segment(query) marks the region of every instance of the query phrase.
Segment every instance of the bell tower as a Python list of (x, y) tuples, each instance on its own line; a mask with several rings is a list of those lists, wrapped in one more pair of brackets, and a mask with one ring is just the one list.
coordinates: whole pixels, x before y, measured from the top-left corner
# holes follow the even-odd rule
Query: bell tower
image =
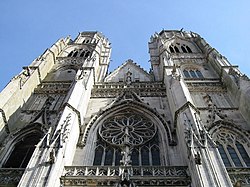
[(32, 62), (30, 66), (24, 67), (21, 73), (13, 78), (0, 95), (0, 186), (10, 186), (87, 187), (91, 186), (140, 187), (170, 186), (195, 187), (230, 187), (250, 184), (250, 117), (249, 113), (250, 105), (250, 81), (246, 75), (242, 75), (237, 66), (233, 65), (215, 49), (196, 33), (183, 31), (169, 30), (163, 30), (159, 33), (155, 33), (150, 39), (149, 46), (150, 60), (152, 68), (149, 73), (130, 58), (107, 76), (107, 72), (110, 60), (111, 47), (108, 39), (98, 32), (81, 32), (73, 41), (69, 36), (59, 40)]
[(69, 44), (59, 56), (58, 59), (60, 63), (65, 64), (64, 62), (69, 61), (73, 64), (77, 63), (79, 67), (79, 65), (84, 69), (93, 69), (94, 74), (94, 78), (96, 82), (100, 82), (103, 81), (103, 80), (106, 75), (109, 63), (110, 58), (111, 50), (110, 44), (108, 40), (102, 36), (102, 34), (98, 32), (82, 32), (80, 33), (79, 33), (75, 40), (70, 42)]
[[(1, 138), (5, 140), (0, 151), (1, 167), (5, 168), (20, 168), (24, 173), (20, 179), (19, 186), (59, 186), (60, 182), (59, 179), (65, 164), (71, 166), (78, 138), (81, 133), (81, 126), (84, 122), (84, 118), (91, 93), (91, 90), (95, 82), (102, 82), (105, 78), (110, 60), (111, 47), (108, 39), (98, 32), (81, 32), (74, 41), (68, 37), (57, 42), (49, 49), (36, 59), (8, 84), (6, 89), (1, 93), (1, 97), (6, 97), (5, 104), (2, 99), (1, 111), (5, 118), (5, 125), (2, 123)], [(14, 100), (13, 107), (8, 107)], [(12, 90), (11, 95), (6, 90)]]
[[(202, 38), (198, 34), (191, 32), (171, 30), (162, 30), (159, 34), (155, 33), (151, 38), (149, 44), (149, 50), (153, 74), (155, 80), (164, 82), (172, 116), (174, 120), (174, 127), (172, 132), (178, 141), (178, 145), (183, 150), (183, 159), (187, 161), (191, 175), (193, 186), (232, 186), (228, 172), (227, 174), (228, 166), (239, 165), (243, 166), (245, 163), (238, 163), (240, 159), (233, 161), (234, 153), (236, 157), (236, 152), (232, 147), (236, 148), (235, 144), (228, 146), (219, 144), (220, 148), (218, 152), (217, 146), (220, 139), (218, 129), (227, 124), (225, 128), (233, 128), (232, 122), (237, 118), (228, 117), (231, 115), (238, 115), (237, 119), (249, 119), (245, 112), (246, 103), (242, 103), (235, 99), (235, 93), (238, 92), (240, 98), (244, 98), (249, 97), (243, 93), (246, 87), (240, 86), (239, 82), (244, 83), (249, 79), (244, 77), (239, 71), (236, 66), (231, 65), (221, 54), (213, 48)], [(237, 107), (241, 108), (242, 116), (238, 111)], [(235, 136), (227, 131), (223, 133), (231, 134), (227, 136)], [(229, 74), (234, 74), (237, 78), (235, 79)], [(235, 84), (238, 89), (242, 89), (242, 91), (236, 91)], [(243, 149), (244, 143), (239, 146)], [(233, 160), (229, 161), (230, 156)], [(229, 125), (227, 121), (231, 121)], [(245, 120), (244, 124), (248, 123)]]

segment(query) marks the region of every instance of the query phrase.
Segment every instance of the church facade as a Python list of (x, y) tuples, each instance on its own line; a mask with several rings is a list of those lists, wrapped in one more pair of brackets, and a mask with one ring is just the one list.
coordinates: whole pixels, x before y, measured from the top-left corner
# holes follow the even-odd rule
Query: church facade
[(130, 58), (115, 70), (108, 74), (111, 52), (110, 42), (100, 32), (82, 32), (73, 40), (69, 37), (60, 39), (27, 67), (23, 67), (22, 72), (13, 78), (0, 95), (0, 186), (15, 186), (26, 187), (31, 186), (66, 187), (89, 186), (141, 187), (152, 186), (219, 187), (248, 186), (250, 181), (250, 81), (248, 77), (240, 72), (237, 66), (231, 65), (226, 58), (213, 48), (198, 34), (191, 32), (171, 30), (164, 30), (151, 36), (149, 43), (151, 69), (148, 73)]

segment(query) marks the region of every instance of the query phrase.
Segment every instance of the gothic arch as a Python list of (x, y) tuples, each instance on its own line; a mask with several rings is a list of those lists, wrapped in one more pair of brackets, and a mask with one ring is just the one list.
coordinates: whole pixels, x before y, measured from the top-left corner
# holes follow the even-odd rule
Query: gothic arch
[[(179, 52), (182, 53), (199, 53), (200, 51), (199, 47), (195, 44), (195, 42), (188, 40), (177, 35), (175, 35), (170, 39), (168, 41), (169, 43), (168, 48), (170, 53), (177, 53), (177, 51), (173, 49), (176, 47), (178, 47)], [(171, 48), (172, 46), (172, 50)]]
[[(118, 103), (109, 108), (104, 111), (99, 112), (99, 114), (93, 117), (87, 126), (84, 133), (83, 138), (81, 143), (85, 146), (85, 151), (89, 154), (88, 158), (95, 158), (94, 152), (95, 154), (96, 142), (98, 141), (98, 137), (100, 133), (99, 129), (102, 128), (102, 124), (105, 124), (109, 119), (113, 120), (114, 117), (118, 115), (132, 115), (139, 116), (139, 118), (149, 122), (156, 128), (154, 135), (153, 130), (146, 133), (150, 134), (150, 141), (157, 133), (157, 138), (159, 142), (161, 149), (159, 149), (159, 146), (153, 146), (153, 143), (146, 146), (151, 155), (152, 154), (150, 164), (154, 164), (158, 162), (153, 162), (152, 158), (161, 150), (161, 156), (162, 164), (164, 165), (168, 163), (167, 152), (168, 146), (173, 145), (173, 141), (170, 129), (167, 124), (168, 123), (163, 124), (163, 119), (155, 110), (154, 112), (148, 109), (150, 107), (145, 107), (145, 104), (141, 103), (137, 101), (130, 101), (126, 100)], [(101, 144), (98, 151), (101, 153), (104, 151)], [(89, 159), (85, 164), (92, 164)], [(135, 129), (132, 133), (137, 133)], [(149, 129), (153, 127), (149, 127), (144, 129)], [(143, 135), (144, 141), (146, 136)], [(135, 142), (138, 140), (138, 138)], [(114, 146), (117, 147), (117, 145)], [(156, 140), (151, 140), (154, 141)]]
[(214, 137), (216, 133), (217, 132), (221, 130), (225, 130), (232, 131), (239, 134), (240, 136), (245, 137), (246, 137), (250, 144), (250, 133), (245, 130), (241, 129), (240, 127), (233, 123), (228, 121), (223, 120), (219, 120), (215, 122), (209, 127), (208, 131), (212, 137)]
[(212, 136), (213, 140), (217, 143), (219, 153), (226, 167), (250, 167), (250, 144), (249, 133), (245, 131), (233, 124), (233, 123), (220, 120), (213, 124), (209, 131)]
[[(5, 148), (0, 158), (1, 161), (0, 164), (1, 167), (17, 167), (18, 164), (21, 167), (26, 167), (32, 155), (36, 145), (39, 143), (42, 138), (44, 134), (38, 124), (33, 124), (33, 126), (30, 126), (30, 125), (26, 127), (14, 134), (12, 134), (12, 137), (7, 137), (8, 141), (5, 146)], [(24, 160), (21, 161), (26, 163), (17, 163), (19, 162), (12, 158), (16, 157)], [(25, 154), (23, 155), (18, 155), (18, 152)], [(12, 162), (14, 161), (15, 163)]]
[(97, 52), (93, 46), (91, 45), (83, 45), (85, 46), (80, 45), (79, 46), (75, 47), (77, 46), (72, 46), (66, 47), (62, 53), (61, 52), (60, 57), (73, 57), (74, 53), (77, 52), (78, 52), (77, 57), (79, 57), (82, 51), (95, 51)]
[(204, 73), (205, 75), (204, 71), (204, 68), (202, 66), (195, 64), (183, 64), (182, 66), (181, 64), (181, 69), (185, 78), (203, 78)]
[(146, 116), (161, 127), (166, 133), (168, 138), (168, 143), (171, 145), (176, 143), (173, 139), (171, 131), (169, 125), (157, 111), (151, 108), (147, 105), (138, 101), (125, 100), (120, 102), (119, 102), (110, 107), (105, 110), (100, 110), (98, 114), (92, 117), (92, 118), (85, 129), (83, 133), (83, 137), (82, 142), (84, 146), (85, 144), (91, 129), (96, 127), (99, 124), (110, 116), (114, 115), (116, 113), (125, 109), (129, 109), (140, 112), (138, 113), (141, 113)]

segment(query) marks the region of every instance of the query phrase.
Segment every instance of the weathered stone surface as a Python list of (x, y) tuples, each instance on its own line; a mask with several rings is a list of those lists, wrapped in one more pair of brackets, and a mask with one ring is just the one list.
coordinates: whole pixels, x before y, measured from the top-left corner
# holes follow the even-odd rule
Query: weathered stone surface
[[(37, 186), (57, 187), (62, 186), (186, 186), (204, 187), (231, 186), (237, 184), (249, 185), (250, 147), (250, 82), (248, 77), (241, 74), (237, 66), (232, 65), (203, 39), (198, 34), (191, 32), (168, 30), (164, 30), (151, 36), (149, 44), (150, 61), (152, 68), (148, 73), (130, 59), (108, 75), (107, 70), (110, 62), (111, 48), (109, 41), (99, 32), (81, 32), (74, 41), (68, 37), (58, 41), (28, 66), (23, 68), (21, 73), (13, 78), (0, 95), (0, 185)], [(12, 162), (17, 167), (18, 162), (27, 162), (26, 168), (7, 168)], [(29, 146), (21, 144), (27, 137), (31, 137)], [(38, 141), (37, 146), (31, 143)]]

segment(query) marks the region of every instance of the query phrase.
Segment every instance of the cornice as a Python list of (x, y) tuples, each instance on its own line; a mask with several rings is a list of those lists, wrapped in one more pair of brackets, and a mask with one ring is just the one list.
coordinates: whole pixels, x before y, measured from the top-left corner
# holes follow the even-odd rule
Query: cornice
[(154, 83), (152, 82), (139, 82), (141, 83), (134, 82), (128, 87), (125, 83), (121, 82), (122, 83), (117, 82), (113, 82), (111, 83), (95, 84), (92, 90), (91, 96), (92, 98), (115, 97), (119, 96), (124, 90), (128, 89), (134, 92), (138, 95), (142, 97), (162, 97), (166, 96), (166, 90), (165, 85), (161, 82)]
[(54, 82), (52, 81), (50, 82), (43, 82), (39, 85), (38, 86), (34, 91), (34, 93), (39, 94), (67, 94), (69, 90), (72, 83), (71, 81), (66, 81), (68, 82), (64, 81), (65, 82), (61, 81), (59, 82), (54, 81)]

